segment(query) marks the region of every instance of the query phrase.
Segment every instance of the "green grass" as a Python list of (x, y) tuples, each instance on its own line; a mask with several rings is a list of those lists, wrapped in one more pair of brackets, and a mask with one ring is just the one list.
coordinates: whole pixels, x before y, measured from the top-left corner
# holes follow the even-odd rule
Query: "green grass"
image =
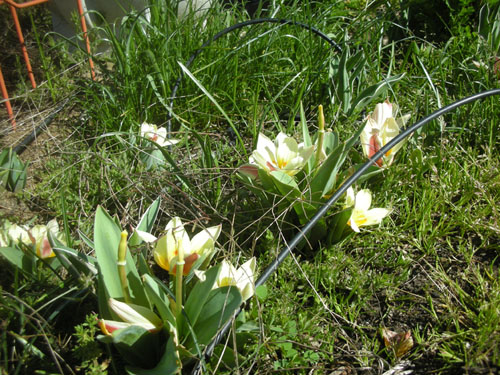
[[(256, 25), (228, 35), (206, 48), (189, 67), (171, 108), (170, 103), (174, 84), (191, 54), (219, 30), (248, 18), (237, 10), (227, 12), (217, 8), (209, 12), (205, 28), (193, 16), (182, 20), (154, 5), (150, 26), (135, 14), (127, 19), (117, 35), (103, 25), (112, 47), (108, 53), (95, 58), (99, 80), (91, 82), (82, 70), (64, 71), (73, 61), (61, 55), (61, 72), (49, 70), (50, 83), (24, 97), (24, 106), (49, 107), (54, 99), (75, 93), (71, 109), (57, 119), (66, 128), (64, 139), (45, 139), (37, 158), (28, 189), (17, 197), (28, 204), (36, 221), (66, 217), (76, 247), (86, 253), (90, 250), (78, 238), (77, 229), (92, 237), (93, 213), (99, 204), (118, 217), (124, 227), (135, 226), (142, 212), (159, 195), (163, 198), (156, 235), (174, 215), (203, 227), (223, 223), (220, 258), (243, 260), (256, 255), (261, 273), (297, 231), (293, 215), (284, 215), (278, 203), (264, 204), (235, 177), (236, 168), (247, 161), (260, 131), (273, 136), (280, 130), (301, 138), (301, 128), (296, 119), (302, 101), (311, 131), (316, 127), (317, 104), (325, 107), (326, 127), (337, 130), (346, 141), (378, 101), (388, 98), (399, 106), (402, 114), (411, 113), (411, 124), (444, 105), (477, 92), (498, 87), (498, 76), (491, 67), (496, 52), (478, 42), (477, 24), (455, 9), (450, 16), (461, 24), (449, 29), (450, 38), (438, 43), (431, 34), (419, 37), (403, 23), (405, 14), (395, 1), (380, 2), (379, 8), (365, 8), (366, 2), (277, 2), (272, 15), (310, 24), (330, 35), (353, 58), (343, 74), (341, 56), (310, 32), (288, 25)], [(413, 134), (388, 170), (357, 187), (369, 187), (374, 193), (373, 207), (391, 207), (392, 213), (379, 227), (372, 227), (331, 246), (323, 244), (296, 250), (266, 283), (267, 292), (254, 299), (235, 323), (239, 334), (230, 334), (207, 365), (207, 373), (269, 373), (329, 374), (338, 372), (381, 373), (398, 364), (417, 373), (493, 373), (500, 368), (499, 212), (500, 208), (499, 99), (495, 96), (455, 110)], [(0, 316), (5, 323), (1, 326), (0, 373), (123, 373), (123, 363), (109, 347), (91, 345), (96, 330), (92, 313), (98, 310), (92, 294), (75, 302), (57, 319), (47, 319), (64, 300), (53, 294), (73, 284), (46, 278), (40, 283), (9, 272), (1, 276)], [(172, 111), (173, 137), (182, 140), (168, 151), (173, 162), (149, 171), (141, 160), (142, 151), (137, 135), (142, 121), (165, 126)], [(401, 359), (383, 345), (382, 328), (400, 332), (411, 330), (415, 346)], [(385, 93), (358, 107), (352, 105), (366, 88), (401, 73), (405, 75), (389, 85)], [(359, 144), (349, 155), (348, 165), (363, 161)], [(53, 54), (48, 39), (39, 38), (45, 57)], [(76, 306), (83, 308), (68, 321), (62, 318)], [(43, 368), (36, 365), (41, 354), (45, 360)], [(29, 121), (21, 121), (21, 129), (28, 129)], [(338, 81), (345, 77), (347, 90)], [(473, 61), (485, 63), (477, 69)]]

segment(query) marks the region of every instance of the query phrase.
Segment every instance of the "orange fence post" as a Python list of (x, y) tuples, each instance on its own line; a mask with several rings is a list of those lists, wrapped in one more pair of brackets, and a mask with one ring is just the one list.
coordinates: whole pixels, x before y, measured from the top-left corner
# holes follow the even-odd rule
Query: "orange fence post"
[[(21, 3), (17, 3), (13, 0), (0, 0), (0, 5), (5, 3), (9, 6), (16, 30), (24, 59), (26, 64), (30, 81), (33, 88), (36, 88), (36, 83), (30, 62), (28, 53), (17, 14), (17, 10), (44, 3), (50, 0), (32, 0)], [(86, 45), (91, 73), (92, 79), (95, 80), (94, 64), (91, 55), (90, 41), (89, 41), (87, 29), (81, 0), (76, 0), (78, 8), (83, 35)], [(0, 66), (0, 88), (7, 110), (7, 112), (14, 131), (16, 129), (16, 124), (2, 72)]]
[(85, 40), (87, 52), (89, 57), (89, 62), (91, 73), (92, 80), (95, 80), (95, 75), (93, 61), (91, 57), (91, 53), (90, 42), (88, 36), (85, 18), (81, 0), (77, 0), (78, 12), (79, 12), (81, 24), (83, 35), (84, 40)]
[(35, 89), (37, 85), (36, 84), (32, 69), (30, 62), (28, 53), (21, 28), (17, 14), (16, 8), (10, 4), (9, 6), (16, 30), (23, 55), (28, 72), (28, 75), (31, 82), (32, 87)]
[(13, 113), (8, 94), (1, 68), (1, 65), (0, 68), (0, 87), (7, 111), (10, 120), (12, 125), (13, 130), (17, 129), (16, 128), (16, 124)]

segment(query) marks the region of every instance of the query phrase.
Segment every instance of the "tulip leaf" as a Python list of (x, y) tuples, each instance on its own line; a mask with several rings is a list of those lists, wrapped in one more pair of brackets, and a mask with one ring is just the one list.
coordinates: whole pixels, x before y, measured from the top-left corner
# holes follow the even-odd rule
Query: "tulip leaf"
[(347, 208), (342, 211), (335, 214), (331, 220), (330, 224), (331, 230), (330, 228), (328, 242), (332, 244), (339, 242), (344, 238), (344, 232), (352, 213), (352, 208)]
[(356, 98), (352, 104), (347, 114), (349, 116), (356, 110), (361, 110), (378, 97), (382, 95), (386, 92), (389, 85), (401, 79), (404, 75), (404, 73), (393, 76), (385, 78), (384, 80), (367, 88), (360, 93)]
[(344, 152), (344, 145), (340, 144), (331, 152), (323, 162), (312, 179), (310, 185), (310, 189), (312, 193), (312, 199), (317, 200), (323, 196), (327, 186), (334, 185), (336, 181), (336, 176), (338, 169), (339, 160)]
[(160, 346), (160, 333), (152, 333), (140, 326), (133, 325), (113, 332), (113, 343), (123, 358), (131, 365), (146, 368), (151, 368), (159, 361), (160, 357), (158, 350)]
[(292, 201), (301, 196), (301, 193), (297, 184), (294, 178), (283, 172), (277, 170), (270, 173), (272, 180), (278, 190), (283, 196)]
[[(305, 148), (309, 147), (313, 145), (311, 137), (308, 129), (307, 122), (303, 106), (303, 104), (301, 101), (300, 106), (300, 119), (302, 130), (303, 140), (304, 146)], [(308, 175), (312, 169), (313, 169), (314, 165), (314, 156), (310, 157), (305, 165), (305, 170)]]
[(339, 144), (339, 137), (337, 132), (333, 132), (329, 131), (324, 134), (323, 147), (324, 150), (326, 155), (329, 155)]
[(32, 256), (15, 247), (4, 247), (0, 249), (0, 256), (2, 257), (25, 274), (32, 277), (34, 274), (35, 260), (36, 258)]
[(302, 199), (302, 194), (294, 178), (281, 171), (274, 171), (270, 173), (276, 187), (279, 191), (281, 195), (285, 197), (288, 201), (292, 203), (293, 208), (299, 218), (301, 224), (305, 224), (316, 211), (316, 207)]
[(262, 168), (258, 168), (258, 177), (264, 190), (270, 192), (276, 192), (275, 186), (272, 179), (268, 173), (264, 170)]
[[(121, 229), (102, 207), (98, 207), (95, 217), (94, 234), (94, 239), (95, 251), (100, 271), (99, 288), (105, 290), (105, 295), (109, 298), (114, 298), (119, 300), (123, 300), (124, 296), (119, 275), (117, 268), (117, 255), (120, 238)], [(133, 303), (144, 306), (150, 306), (147, 298), (132, 257), (129, 251), (127, 251), (126, 258), (126, 271), (131, 300)], [(105, 311), (110, 311), (101, 305), (99, 306)], [(109, 318), (105, 315), (104, 318)]]
[[(198, 345), (207, 345), (227, 321), (231, 318), (242, 302), (242, 295), (236, 287), (227, 286), (211, 291), (205, 299), (205, 302), (201, 310), (199, 317), (193, 327), (194, 332), (197, 334), (196, 340)], [(193, 336), (190, 336), (185, 346), (189, 349), (194, 346)]]
[(216, 282), (219, 273), (220, 267), (216, 266), (211, 268), (205, 272), (205, 280), (197, 283), (193, 288), (188, 297), (184, 307), (186, 315), (189, 321), (185, 323), (190, 324), (194, 327), (199, 317), (203, 307), (208, 297), (210, 292), (213, 288)]
[(168, 341), (163, 354), (159, 362), (154, 368), (150, 369), (142, 369), (130, 367), (125, 368), (130, 375), (172, 375), (180, 373), (180, 369), (178, 365), (180, 361), (177, 355), (177, 352), (173, 341), (173, 337), (170, 337)]
[(136, 230), (138, 230), (149, 233), (152, 231), (154, 223), (156, 219), (158, 214), (161, 201), (161, 199), (159, 196), (148, 208), (142, 217), (136, 229), (132, 235), (129, 240), (129, 246), (136, 246), (142, 243), (142, 240), (137, 233)]
[(175, 318), (170, 308), (170, 302), (168, 298), (168, 294), (162, 289), (162, 285), (160, 285), (156, 279), (147, 274), (143, 275), (143, 280), (146, 293), (152, 303), (157, 309), (159, 314), (163, 321), (168, 321), (175, 327)]
[(342, 102), (342, 107), (344, 112), (347, 112), (350, 107), (352, 94), (351, 93), (351, 88), (349, 84), (349, 78), (346, 65), (349, 54), (349, 48), (345, 45), (339, 62), (337, 82), (338, 82), (338, 95)]
[(84, 243), (92, 249), (94, 249), (94, 244), (92, 240), (83, 232), (78, 229), (77, 231), (79, 235), (79, 236)]

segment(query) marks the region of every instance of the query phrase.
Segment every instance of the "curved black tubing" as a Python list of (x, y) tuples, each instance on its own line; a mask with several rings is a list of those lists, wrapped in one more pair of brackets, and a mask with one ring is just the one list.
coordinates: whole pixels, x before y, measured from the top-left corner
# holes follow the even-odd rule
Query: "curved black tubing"
[[(494, 95), (500, 95), (500, 89), (492, 89), (462, 99), (440, 109), (427, 116), (413, 125), (407, 128), (383, 147), (366, 162), (350, 177), (345, 182), (319, 210), (294, 238), (288, 243), (287, 247), (282, 250), (277, 257), (262, 273), (255, 284), (256, 287), (264, 284), (273, 273), (281, 264), (293, 249), (298, 245), (330, 208), (346, 191), (351, 186), (362, 176), (364, 172), (388, 151), (414, 132), (436, 118), (461, 106)], [(207, 347), (205, 351), (205, 360), (210, 358), (216, 345), (218, 345), (231, 326), (231, 320), (222, 327), (222, 328), (215, 338)], [(201, 374), (201, 360), (191, 374)], [(234, 316), (238, 315), (242, 309), (240, 308), (235, 312)]]
[[(187, 69), (197, 56), (208, 46), (223, 36), (235, 30), (252, 25), (266, 23), (275, 23), (285, 25), (287, 24), (301, 27), (309, 31), (323, 39), (331, 45), (337, 52), (341, 53), (343, 51), (338, 44), (321, 31), (309, 25), (299, 22), (287, 19), (267, 18), (256, 18), (258, 19), (253, 19), (236, 24), (224, 29), (216, 34), (210, 39), (204, 43), (203, 43), (201, 47), (195, 51), (184, 65)], [(172, 110), (174, 101), (176, 98), (177, 91), (184, 76), (182, 71), (172, 90), (172, 97), (170, 103), (170, 110)], [(167, 134), (170, 136), (172, 128), (171, 123), (172, 117), (172, 113), (170, 112), (167, 120)]]

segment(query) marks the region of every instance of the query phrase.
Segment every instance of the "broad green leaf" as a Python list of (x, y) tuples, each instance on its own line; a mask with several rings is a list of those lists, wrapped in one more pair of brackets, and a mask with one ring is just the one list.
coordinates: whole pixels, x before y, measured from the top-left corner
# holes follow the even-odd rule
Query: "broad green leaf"
[[(107, 298), (113, 298), (124, 301), (124, 297), (117, 267), (117, 257), (121, 229), (102, 207), (98, 207), (95, 218), (94, 233), (94, 242), (96, 255), (98, 262), (103, 284), (100, 283), (99, 288), (104, 287)], [(126, 268), (130, 294), (131, 302), (143, 306), (149, 306), (147, 298), (132, 257), (129, 250), (127, 251), (126, 258)], [(102, 318), (108, 318), (106, 315)]]
[[(203, 307), (208, 297), (210, 292), (214, 286), (216, 282), (219, 271), (220, 266), (216, 266), (211, 268), (205, 272), (205, 280), (199, 282), (194, 286), (189, 295), (185, 304), (184, 309), (187, 316), (189, 320), (187, 323), (194, 327), (199, 317)], [(184, 329), (181, 331), (185, 332)], [(195, 331), (197, 334), (199, 333)]]
[(131, 365), (143, 368), (153, 368), (160, 360), (161, 353), (159, 353), (160, 343), (160, 333), (152, 333), (142, 327), (133, 325), (113, 332), (113, 343), (121, 355), (121, 357)]
[(146, 292), (151, 302), (157, 309), (159, 314), (163, 321), (168, 321), (174, 326), (176, 325), (175, 318), (170, 308), (170, 302), (168, 298), (168, 294), (164, 292), (163, 288), (163, 284), (159, 285), (158, 281), (146, 273), (143, 277), (143, 280)]
[(377, 98), (384, 94), (387, 90), (388, 85), (397, 81), (401, 79), (404, 75), (404, 73), (395, 76), (389, 77), (378, 83), (369, 87), (360, 93), (353, 102), (347, 114), (349, 117), (356, 110), (360, 111), (370, 103)]
[(272, 179), (268, 173), (264, 170), (260, 168), (258, 168), (258, 178), (263, 188), (268, 192), (274, 193), (278, 193), (280, 191), (277, 191), (274, 184)]
[(152, 369), (147, 370), (130, 367), (125, 368), (130, 375), (170, 375), (179, 374), (181, 369), (179, 367), (180, 360), (177, 355), (177, 351), (174, 344), (172, 336), (168, 341), (163, 354), (160, 360), (156, 366)]
[(77, 231), (78, 231), (79, 236), (84, 243), (92, 249), (94, 249), (94, 244), (92, 240), (84, 233), (78, 229)]
[[(161, 201), (161, 199), (159, 196), (148, 208), (142, 217), (136, 229), (142, 231), (150, 233), (152, 230), (156, 219), (158, 214)], [(135, 230), (129, 240), (129, 246), (133, 247), (138, 245), (142, 243), (142, 241)]]
[(345, 149), (343, 144), (340, 144), (332, 151), (322, 163), (320, 167), (312, 179), (310, 184), (310, 188), (312, 195), (312, 199), (319, 200), (324, 194), (324, 190), (329, 191), (325, 188), (329, 185), (334, 185), (336, 181), (336, 175), (338, 168), (339, 161)]
[(324, 150), (326, 155), (328, 155), (338, 146), (339, 142), (339, 137), (337, 133), (338, 132), (334, 132), (328, 131), (329, 132), (325, 132), (323, 143), (323, 148)]
[(349, 48), (345, 43), (344, 45), (343, 51), (339, 62), (337, 82), (338, 84), (338, 94), (342, 104), (343, 111), (347, 112), (350, 107), (351, 99), (352, 95), (351, 90), (349, 83), (349, 79), (348, 72), (346, 64), (349, 56)]
[(296, 182), (294, 178), (285, 173), (281, 171), (271, 171), (270, 175), (276, 187), (281, 194), (289, 200), (293, 201), (301, 196), (301, 193)]
[[(302, 130), (303, 141), (304, 143), (304, 147), (308, 147), (312, 145), (312, 141), (308, 128), (302, 101), (301, 103), (300, 101), (300, 119)], [(306, 173), (309, 174), (312, 169), (314, 165), (314, 157), (310, 157), (305, 166)]]
[(352, 208), (348, 208), (334, 215), (330, 222), (330, 228), (328, 242), (332, 244), (339, 242), (344, 238), (344, 232), (348, 222), (351, 216)]
[(36, 257), (30, 255), (25, 253), (21, 250), (15, 247), (4, 247), (0, 249), (0, 256), (16, 267), (28, 277), (32, 277), (34, 276)]
[[(214, 338), (216, 334), (229, 319), (231, 318), (242, 302), (242, 295), (236, 287), (227, 286), (211, 291), (205, 299), (206, 301), (193, 328), (197, 336), (197, 341), (198, 345), (206, 345)], [(193, 344), (191, 335), (186, 345), (187, 348), (191, 348)]]

